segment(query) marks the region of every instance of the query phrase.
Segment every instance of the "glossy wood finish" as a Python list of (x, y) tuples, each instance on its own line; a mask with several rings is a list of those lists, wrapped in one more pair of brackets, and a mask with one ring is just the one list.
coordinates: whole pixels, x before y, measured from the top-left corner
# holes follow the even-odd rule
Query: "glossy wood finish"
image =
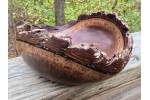
[(42, 49), (23, 42), (17, 41), (17, 42), (20, 52), (22, 52), (22, 56), (25, 62), (34, 70), (40, 74), (40, 75), (45, 77), (51, 80), (66, 84), (70, 84), (74, 85), (79, 84), (91, 82), (101, 81), (110, 77), (114, 75), (102, 73), (92, 70), (92, 69), (82, 65), (74, 62), (65, 58), (48, 51)]

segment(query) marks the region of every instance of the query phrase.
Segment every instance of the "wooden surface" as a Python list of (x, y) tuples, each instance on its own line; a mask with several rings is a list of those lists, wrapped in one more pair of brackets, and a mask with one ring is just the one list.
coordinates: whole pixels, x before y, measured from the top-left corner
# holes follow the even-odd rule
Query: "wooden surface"
[(87, 84), (78, 86), (69, 86), (49, 81), (44, 78), (41, 77), (30, 69), (24, 62), (21, 57), (17, 57), (9, 60), (8, 65), (8, 80), (9, 84), (8, 88), (9, 92), (9, 100), (137, 100), (141, 97), (140, 92), (140, 86), (141, 84), (140, 77), (141, 67), (140, 69), (141, 63), (141, 48), (140, 50), (141, 44), (141, 38), (140, 40), (141, 35), (140, 32), (135, 32), (137, 33), (133, 33), (134, 43), (134, 45), (131, 59), (124, 70), (115, 76), (109, 79), (104, 81), (91, 84)]

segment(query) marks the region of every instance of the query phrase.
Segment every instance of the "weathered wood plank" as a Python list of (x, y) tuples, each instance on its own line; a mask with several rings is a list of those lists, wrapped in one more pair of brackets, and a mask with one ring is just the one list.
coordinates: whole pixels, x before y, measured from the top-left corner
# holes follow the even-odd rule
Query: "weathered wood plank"
[[(77, 91), (75, 92), (77, 93), (69, 93), (66, 95), (62, 95), (58, 96), (52, 100), (59, 100), (61, 97), (61, 99), (62, 100), (64, 100), (70, 95), (71, 98), (75, 98), (72, 100), (81, 100), (86, 98), (91, 97), (95, 95), (110, 89), (113, 88), (114, 88), (127, 82), (129, 82), (140, 77), (139, 72), (140, 74), (140, 68), (135, 69), (137, 70), (131, 70), (127, 72), (122, 73), (118, 75), (117, 75), (114, 77), (105, 81), (97, 83), (91, 85), (91, 84), (83, 86), (79, 86), (82, 87)], [(65, 99), (63, 99), (62, 98), (64, 98)]]
[[(39, 76), (28, 67), (23, 61), (21, 57), (17, 57), (9, 60), (8, 65), (9, 65), (8, 69), (9, 75), (8, 73), (9, 81), (8, 79), (9, 85), (9, 99), (12, 100), (18, 100), (16, 99), (23, 100), (48, 100), (65, 100), (71, 98), (69, 99), (78, 100), (96, 100), (101, 97), (101, 98), (105, 98), (101, 100), (128, 100), (132, 98), (132, 100), (137, 99), (135, 98), (140, 98), (140, 70), (141, 72), (140, 66), (141, 61), (140, 59), (141, 55), (140, 46), (141, 48), (140, 32), (136, 32), (138, 33), (133, 33), (134, 43), (133, 49), (132, 56), (129, 62), (124, 70), (117, 75), (112, 78), (102, 82), (92, 83), (94, 84), (88, 84), (77, 86), (68, 86), (53, 82)], [(119, 94), (122, 90), (122, 94), (117, 95), (118, 92)]]
[(137, 79), (136, 79), (121, 85), (114, 88), (112, 88), (106, 91), (102, 92), (97, 95), (91, 97), (85, 100), (99, 100), (97, 99), (102, 100), (138, 100), (136, 99), (140, 98), (140, 84), (141, 86), (140, 82), (140, 78), (139, 78)]

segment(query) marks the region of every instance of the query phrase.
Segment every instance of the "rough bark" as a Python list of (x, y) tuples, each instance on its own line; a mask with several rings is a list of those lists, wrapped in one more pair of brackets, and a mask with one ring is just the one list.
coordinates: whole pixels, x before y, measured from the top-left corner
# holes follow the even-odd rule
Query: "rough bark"
[(62, 25), (64, 25), (65, 21), (64, 8), (64, 4), (65, 0), (54, 0), (55, 16), (55, 22), (57, 26)]
[[(10, 36), (9, 43), (11, 42), (12, 45), (9, 45), (10, 48), (9, 49), (11, 49), (10, 52), (14, 52), (15, 53), (15, 57), (16, 56), (19, 54), (17, 50), (16, 41), (16, 26), (14, 22), (13, 16), (12, 12), (13, 14), (13, 6), (15, 5), (12, 4), (12, 0), (10, 2), (10, 9), (8, 18), (9, 30), (8, 30), (10, 35), (8, 36)], [(10, 47), (10, 46), (11, 46), (12, 47)]]

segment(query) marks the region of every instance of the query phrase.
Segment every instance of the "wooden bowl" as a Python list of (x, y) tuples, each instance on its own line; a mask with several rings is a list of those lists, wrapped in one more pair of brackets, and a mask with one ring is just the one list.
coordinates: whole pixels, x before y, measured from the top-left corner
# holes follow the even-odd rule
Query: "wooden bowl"
[(53, 81), (54, 81), (66, 84), (74, 85), (100, 81), (107, 79), (120, 72), (125, 66), (129, 60), (133, 44), (133, 39), (129, 33), (128, 26), (121, 20), (118, 17), (115, 13), (107, 13), (102, 11), (100, 12), (90, 14), (92, 15), (81, 14), (77, 20), (72, 20), (67, 24), (63, 26), (49, 26), (45, 25), (40, 27), (33, 25), (29, 25), (25, 24), (17, 27), (17, 42), (19, 50), (24, 60), (31, 68), (37, 72), (42, 76)]

